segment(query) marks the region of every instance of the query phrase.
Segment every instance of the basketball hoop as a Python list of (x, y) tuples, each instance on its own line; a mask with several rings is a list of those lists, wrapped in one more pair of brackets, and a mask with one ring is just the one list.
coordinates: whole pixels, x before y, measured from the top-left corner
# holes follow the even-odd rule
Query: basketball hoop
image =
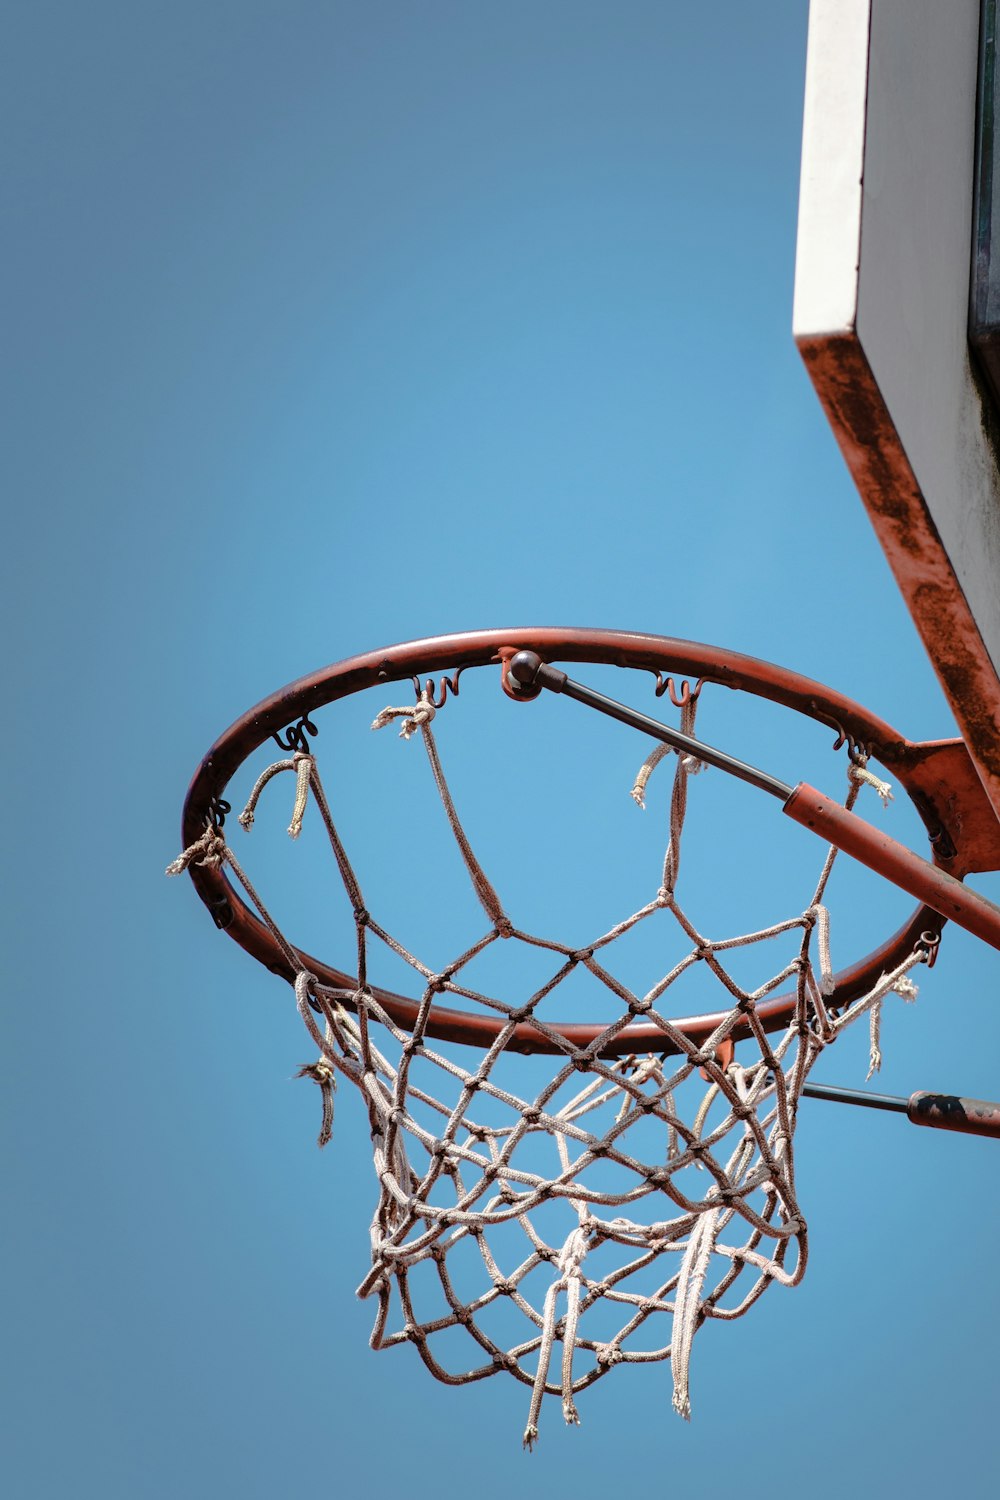
[[(560, 1396), (566, 1421), (577, 1421), (576, 1395), (620, 1363), (671, 1360), (676, 1410), (688, 1416), (690, 1343), (704, 1320), (741, 1317), (772, 1282), (796, 1285), (806, 1268), (807, 1231), (795, 1189), (792, 1150), (797, 1108), (815, 1060), (855, 1019), (870, 1017), (873, 1068), (878, 1065), (879, 1017), (888, 995), (914, 998), (911, 971), (934, 960), (943, 923), (949, 916), (1000, 947), (1000, 911), (960, 884), (970, 871), (1000, 868), (1000, 831), (961, 740), (913, 744), (850, 700), (795, 674), (728, 651), (660, 637), (602, 631), (537, 629), (471, 633), (411, 643), (341, 662), (266, 699), (219, 738), (194, 776), (183, 814), (184, 853), (170, 871), (187, 870), (216, 923), (257, 959), (294, 985), (297, 1006), (319, 1056), (302, 1070), (323, 1091), (322, 1145), (330, 1136), (336, 1078), (348, 1078), (365, 1098), (381, 1199), (372, 1226), (372, 1268), (358, 1290), (379, 1300), (373, 1347), (411, 1342), (436, 1377), (461, 1384), (505, 1370), (531, 1389), (525, 1442), (534, 1442), (544, 1395)], [(675, 752), (663, 877), (646, 902), (579, 948), (515, 922), (469, 840), (450, 789), (432, 724), (469, 668), (496, 670), (498, 691), (527, 705), (549, 689), (644, 731), (656, 741), (632, 793), (639, 801), (659, 761)], [(375, 686), (412, 682), (410, 701), (383, 709), (374, 723), (423, 740), (433, 783), (483, 914), (482, 934), (441, 968), (425, 964), (368, 909), (320, 772), (314, 715), (327, 704)], [(799, 910), (755, 932), (709, 939), (683, 904), (680, 863), (690, 779), (708, 763), (781, 800), (785, 812), (830, 841)], [(227, 839), (225, 794), (237, 768), (273, 735), (286, 754), (260, 774), (239, 821), (249, 831), (276, 779), (295, 778), (289, 831), (295, 838), (312, 803), (323, 823), (355, 925), (357, 956), (350, 969), (305, 952), (288, 938)], [(829, 727), (848, 774), (843, 805), (804, 785), (793, 788), (695, 737), (700, 696), (708, 683), (753, 694)], [(873, 952), (836, 973), (831, 964), (826, 889), (839, 846), (886, 875), (921, 900), (907, 922)], [(607, 957), (626, 932), (668, 920), (688, 944), (685, 953), (642, 994), (617, 979)], [(865, 788), (889, 795), (868, 761), (884, 767), (909, 795), (927, 830), (929, 859), (913, 854), (853, 814)], [(551, 960), (546, 982), (517, 997), (480, 991), (469, 977), (477, 958), (496, 943), (526, 944)], [(675, 728), (573, 681), (555, 662), (628, 667), (680, 716)], [(561, 983), (581, 973), (613, 999), (616, 1013), (608, 1022), (571, 1021), (552, 1014)], [(715, 982), (725, 1002), (711, 1014), (677, 1017), (669, 1010), (675, 983), (696, 966)], [(751, 943), (785, 945), (773, 974), (752, 991), (735, 981), (729, 955)], [(416, 977), (414, 995), (393, 993), (368, 981), (372, 945), (387, 947)], [(526, 1092), (510, 1079), (515, 1053), (552, 1059), (543, 1084)], [(452, 1369), (436, 1352), (441, 1341), (464, 1329), (475, 1361)], [(436, 1286), (437, 1310), (421, 1312), (417, 1294), (429, 1276)], [(992, 1116), (980, 1133), (1000, 1133)]]

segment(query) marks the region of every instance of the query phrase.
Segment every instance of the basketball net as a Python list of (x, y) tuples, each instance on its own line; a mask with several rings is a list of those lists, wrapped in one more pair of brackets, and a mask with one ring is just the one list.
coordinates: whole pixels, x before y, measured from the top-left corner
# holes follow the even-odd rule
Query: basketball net
[[(705, 1321), (738, 1319), (771, 1284), (797, 1285), (807, 1265), (807, 1227), (796, 1195), (792, 1147), (800, 1092), (817, 1057), (851, 1022), (870, 1015), (872, 1071), (878, 1067), (881, 1004), (890, 991), (911, 1000), (917, 992), (906, 974), (928, 956), (920, 946), (848, 1007), (835, 1007), (825, 893), (837, 852), (830, 848), (803, 912), (764, 929), (725, 939), (708, 939), (681, 907), (678, 890), (689, 781), (702, 767), (688, 756), (676, 756), (661, 884), (646, 905), (580, 949), (517, 929), (473, 851), (449, 792), (432, 728), (436, 707), (426, 690), (411, 707), (385, 709), (372, 728), (399, 721), (403, 739), (421, 738), (439, 797), (487, 922), (480, 938), (439, 971), (426, 966), (370, 914), (334, 821), (314, 755), (303, 750), (270, 766), (258, 780), (239, 822), (249, 831), (264, 786), (283, 771), (294, 774), (296, 790), (289, 833), (297, 838), (311, 797), (323, 822), (356, 923), (357, 985), (339, 990), (320, 983), (276, 923), (217, 825), (211, 827), (168, 870), (177, 874), (193, 861), (228, 865), (295, 970), (297, 1007), (318, 1055), (300, 1071), (323, 1091), (322, 1146), (330, 1139), (336, 1078), (350, 1079), (366, 1101), (380, 1198), (371, 1225), (371, 1265), (358, 1294), (378, 1300), (371, 1346), (379, 1350), (410, 1341), (436, 1378), (457, 1386), (505, 1371), (531, 1390), (524, 1443), (535, 1443), (543, 1397), (558, 1396), (567, 1422), (578, 1422), (576, 1395), (618, 1365), (671, 1360), (674, 1409), (690, 1416), (689, 1371), (693, 1336)], [(644, 995), (631, 992), (606, 967), (611, 945), (636, 926), (666, 912), (677, 926), (688, 950)], [(523, 943), (552, 955), (551, 975), (517, 1004), (472, 988), (471, 965), (495, 943)], [(613, 998), (618, 1016), (586, 1047), (575, 1046), (549, 1018), (552, 993), (582, 968)], [(709, 1040), (698, 1046), (664, 1014), (675, 982), (696, 965), (715, 978), (727, 1006)], [(383, 944), (417, 973), (422, 993), (413, 1030), (399, 1027), (367, 978), (372, 944)], [(441, 995), (499, 1021), (495, 1041), (468, 1067), (469, 1049), (431, 1043), (426, 1025)], [(509, 1087), (512, 1039), (527, 1026), (551, 1065), (544, 1087), (523, 1096)], [(726, 966), (733, 950), (768, 943), (784, 951), (778, 971), (754, 991), (743, 989)], [(663, 1041), (642, 1056), (604, 1057), (617, 1034), (639, 1019), (658, 1030)], [(796, 996), (784, 1030), (766, 1033), (756, 1007), (783, 986)], [(888, 789), (855, 760), (845, 804), (851, 808), (866, 781), (887, 797)], [(669, 751), (662, 745), (645, 762), (632, 793), (641, 805), (650, 775)], [(698, 692), (686, 690), (679, 701), (683, 732), (693, 734)], [(460, 1329), (466, 1331), (472, 1359), (452, 1360)], [(420, 1304), (429, 1279), (435, 1290), (430, 1310)]]

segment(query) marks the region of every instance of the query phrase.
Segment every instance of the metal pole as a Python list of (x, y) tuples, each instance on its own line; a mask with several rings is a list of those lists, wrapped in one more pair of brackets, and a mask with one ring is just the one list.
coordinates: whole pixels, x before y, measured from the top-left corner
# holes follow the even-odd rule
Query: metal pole
[(949, 918), (995, 948), (1000, 949), (1000, 908), (940, 868), (934, 865), (806, 783), (799, 783), (786, 800), (783, 810), (788, 816), (907, 892), (945, 918)]
[(570, 679), (566, 673), (543, 662), (536, 652), (520, 651), (512, 658), (508, 667), (508, 675), (521, 687), (542, 686), (576, 700), (700, 760), (755, 786), (785, 803), (792, 794), (793, 789), (772, 776), (690, 736)]
[(1000, 1102), (983, 1101), (964, 1097), (918, 1091), (908, 1098), (871, 1093), (828, 1085), (806, 1083), (801, 1090), (804, 1096), (840, 1103), (902, 1113), (915, 1125), (961, 1133), (1000, 1139)]
[(570, 697), (726, 772), (780, 799), (786, 815), (903, 889), (944, 918), (952, 920), (992, 946), (1000, 950), (1000, 908), (934, 864), (916, 854), (803, 781), (793, 788), (764, 772), (569, 679), (565, 673), (543, 662), (536, 652), (524, 650), (511, 657), (507, 671), (514, 685), (527, 689), (542, 687)]
[(826, 1100), (832, 1102), (904, 1113), (907, 1113), (909, 1101), (905, 1098), (837, 1087), (829, 1085), (806, 1083), (802, 1089), (802, 1096)]

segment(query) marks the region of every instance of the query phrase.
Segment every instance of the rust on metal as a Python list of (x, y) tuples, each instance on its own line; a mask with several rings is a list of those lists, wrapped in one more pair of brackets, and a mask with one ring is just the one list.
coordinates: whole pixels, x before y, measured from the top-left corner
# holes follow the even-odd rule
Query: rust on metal
[(1000, 1103), (949, 1095), (918, 1092), (912, 1095), (907, 1104), (907, 1116), (913, 1124), (945, 1130), (1000, 1139)]
[[(902, 745), (881, 762), (893, 773), (899, 775), (928, 828), (936, 860), (956, 876), (1000, 869), (1000, 821), (995, 815), (966, 745), (960, 738)], [(934, 809), (941, 819), (938, 829), (933, 828)]]
[(992, 805), (1000, 814), (1000, 727), (996, 707), (1000, 700), (999, 677), (959, 582), (856, 332), (848, 329), (837, 336), (799, 338), (798, 347), (905, 602), (934, 665)]
[(1000, 908), (963, 884), (954, 875), (922, 858), (808, 784), (800, 783), (784, 804), (784, 811), (794, 820), (920, 900), (943, 918), (952, 920), (995, 948), (1000, 949)]

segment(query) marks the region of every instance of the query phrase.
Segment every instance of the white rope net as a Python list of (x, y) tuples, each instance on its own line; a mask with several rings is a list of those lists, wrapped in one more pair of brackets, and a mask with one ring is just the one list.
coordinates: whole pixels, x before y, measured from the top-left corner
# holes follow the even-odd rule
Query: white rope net
[[(488, 923), (481, 937), (440, 971), (427, 967), (370, 914), (330, 810), (315, 758), (302, 750), (266, 769), (239, 820), (248, 831), (264, 786), (281, 771), (295, 772), (296, 794), (289, 834), (297, 838), (311, 793), (323, 822), (357, 926), (357, 985), (348, 991), (326, 987), (304, 968), (218, 828), (212, 827), (168, 869), (177, 874), (193, 861), (228, 865), (293, 966), (298, 1009), (319, 1056), (300, 1071), (323, 1090), (322, 1146), (331, 1138), (335, 1079), (344, 1075), (361, 1091), (370, 1118), (379, 1200), (371, 1225), (372, 1265), (358, 1292), (379, 1302), (371, 1343), (378, 1350), (410, 1341), (436, 1378), (456, 1386), (505, 1371), (530, 1389), (524, 1443), (534, 1444), (544, 1396), (559, 1397), (566, 1422), (577, 1422), (576, 1395), (619, 1364), (671, 1360), (674, 1409), (690, 1416), (689, 1369), (693, 1335), (707, 1319), (738, 1319), (771, 1284), (796, 1285), (805, 1273), (808, 1234), (795, 1189), (792, 1143), (801, 1088), (822, 1049), (863, 1013), (871, 1017), (871, 1069), (878, 1068), (879, 1017), (885, 995), (916, 996), (907, 972), (927, 956), (920, 947), (847, 1008), (834, 1008), (825, 890), (837, 855), (830, 849), (804, 911), (765, 929), (719, 940), (706, 939), (681, 907), (677, 892), (689, 779), (702, 768), (688, 756), (676, 758), (661, 884), (648, 903), (580, 950), (515, 928), (472, 849), (452, 801), (431, 726), (436, 710), (426, 691), (414, 706), (383, 710), (372, 728), (400, 720), (403, 739), (419, 734), (449, 823)], [(663, 910), (672, 915), (689, 948), (646, 994), (632, 993), (606, 966), (608, 949), (624, 934)], [(470, 987), (465, 971), (491, 944), (527, 944), (553, 957), (548, 980), (516, 1001)], [(618, 1016), (586, 1047), (575, 1046), (549, 1021), (551, 996), (583, 969), (614, 999)], [(665, 1015), (675, 983), (696, 964), (713, 975), (729, 1007), (705, 1045), (697, 1045)], [(422, 993), (412, 1032), (399, 1028), (368, 982), (371, 944), (384, 944), (419, 976)], [(440, 996), (498, 1019), (497, 1039), (469, 1065), (469, 1049), (432, 1044), (426, 1025)], [(524, 1096), (511, 1090), (503, 1069), (516, 1028), (528, 1028), (555, 1051), (543, 1087)], [(794, 953), (756, 990), (742, 988), (726, 965), (735, 949), (791, 938)], [(640, 1056), (602, 1058), (618, 1033), (638, 1019), (660, 1032), (663, 1045)], [(784, 989), (796, 995), (788, 1026), (769, 1036), (756, 1013), (761, 1000)], [(847, 807), (867, 782), (886, 798), (889, 790), (861, 765), (851, 765)], [(641, 804), (650, 773), (670, 751), (658, 746), (640, 770), (632, 796)], [(698, 692), (681, 702), (681, 728), (693, 734)], [(743, 1057), (732, 1055), (736, 1031)]]

